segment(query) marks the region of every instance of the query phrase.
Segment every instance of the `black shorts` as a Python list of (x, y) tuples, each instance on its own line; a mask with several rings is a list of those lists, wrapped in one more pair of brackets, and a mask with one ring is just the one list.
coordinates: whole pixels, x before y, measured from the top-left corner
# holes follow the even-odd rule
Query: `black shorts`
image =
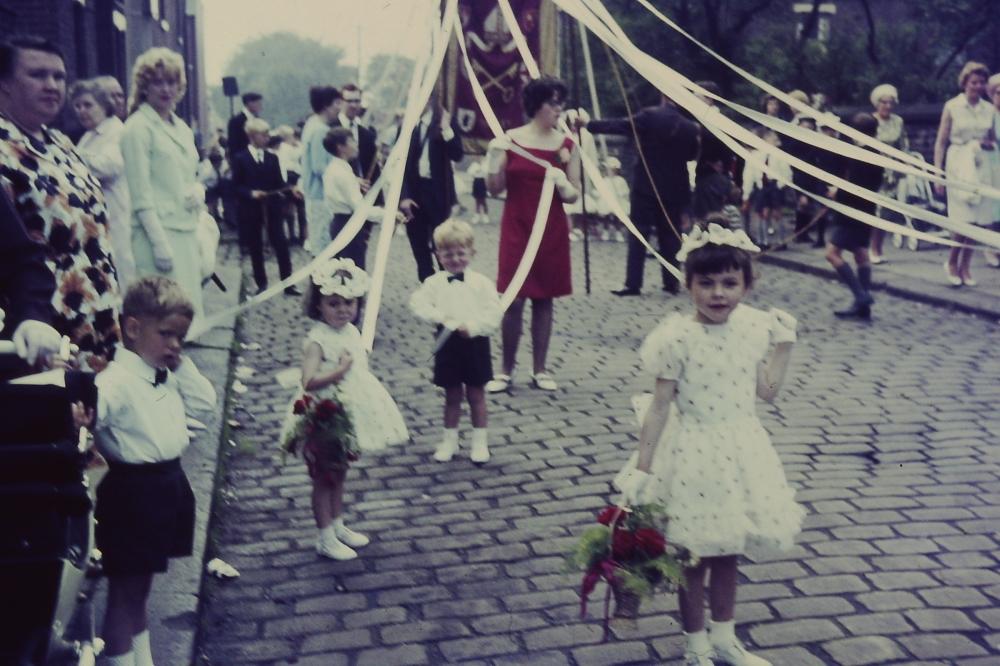
[(169, 558), (192, 555), (195, 521), (195, 497), (178, 459), (155, 463), (141, 464), (109, 463), (110, 470), (97, 489), (96, 524), (96, 542), (103, 555), (102, 562), (105, 572), (112, 575), (166, 572)]
[(828, 239), (831, 244), (842, 249), (851, 251), (869, 247), (872, 227), (864, 223), (838, 213), (834, 216), (834, 222), (830, 231)]
[(489, 337), (479, 336), (469, 338), (453, 333), (434, 357), (433, 384), (443, 387), (450, 387), (464, 384), (468, 386), (483, 386), (493, 377)]

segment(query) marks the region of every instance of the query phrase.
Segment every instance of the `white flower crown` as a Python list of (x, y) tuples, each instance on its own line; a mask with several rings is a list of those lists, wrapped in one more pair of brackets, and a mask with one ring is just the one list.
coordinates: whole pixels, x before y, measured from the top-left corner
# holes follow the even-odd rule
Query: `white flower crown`
[(721, 245), (727, 245), (753, 253), (760, 252), (760, 248), (752, 242), (747, 234), (741, 229), (736, 230), (728, 229), (716, 223), (709, 223), (706, 230), (698, 226), (694, 226), (690, 234), (683, 234), (681, 248), (676, 256), (677, 262), (684, 262), (689, 253), (708, 244)]
[(318, 287), (321, 295), (328, 296), (336, 294), (344, 298), (359, 298), (368, 292), (370, 280), (368, 274), (356, 265), (353, 260), (344, 258), (334, 258), (326, 261), (314, 268), (311, 274), (312, 283)]

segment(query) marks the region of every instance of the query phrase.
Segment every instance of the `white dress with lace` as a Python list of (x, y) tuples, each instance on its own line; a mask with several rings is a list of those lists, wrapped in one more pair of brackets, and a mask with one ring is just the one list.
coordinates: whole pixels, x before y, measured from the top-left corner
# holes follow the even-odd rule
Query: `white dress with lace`
[[(805, 510), (794, 501), (794, 491), (788, 486), (780, 460), (756, 414), (757, 366), (767, 355), (777, 323), (771, 314), (740, 304), (723, 325), (703, 325), (686, 316), (671, 313), (645, 340), (639, 352), (644, 368), (659, 378), (677, 381), (677, 390), (669, 421), (657, 446), (650, 471), (651, 477), (637, 501), (664, 503), (669, 517), (666, 538), (703, 556), (738, 554), (761, 547), (789, 550), (800, 529)], [(635, 468), (637, 455), (633, 455), (615, 481), (618, 486), (627, 472)], [(648, 394), (637, 409), (641, 421), (650, 398)]]
[[(346, 351), (352, 356), (352, 365), (340, 382), (311, 392), (317, 398), (338, 396), (351, 419), (358, 445), (362, 451), (375, 451), (409, 440), (409, 434), (402, 416), (394, 400), (368, 367), (368, 357), (359, 330), (351, 323), (337, 330), (324, 323), (317, 323), (309, 332), (303, 344), (304, 348), (313, 343), (320, 345), (323, 356), (320, 373), (330, 372), (338, 366), (340, 357)], [(302, 395), (301, 389), (297, 389), (288, 410), (282, 430), (282, 440), (294, 425), (296, 417), (291, 412), (293, 401)]]

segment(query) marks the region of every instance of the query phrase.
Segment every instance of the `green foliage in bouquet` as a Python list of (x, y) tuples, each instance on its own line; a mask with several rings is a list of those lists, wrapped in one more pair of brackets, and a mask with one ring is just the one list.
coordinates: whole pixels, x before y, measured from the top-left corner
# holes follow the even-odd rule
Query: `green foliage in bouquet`
[(360, 453), (352, 423), (342, 403), (332, 398), (319, 399), (309, 394), (304, 394), (293, 404), (293, 414), (297, 417), (294, 427), (290, 428), (281, 443), (283, 454), (297, 454), (300, 448), (308, 448), (311, 455), (315, 455), (319, 463), (328, 469), (349, 467), (350, 463), (359, 459)]

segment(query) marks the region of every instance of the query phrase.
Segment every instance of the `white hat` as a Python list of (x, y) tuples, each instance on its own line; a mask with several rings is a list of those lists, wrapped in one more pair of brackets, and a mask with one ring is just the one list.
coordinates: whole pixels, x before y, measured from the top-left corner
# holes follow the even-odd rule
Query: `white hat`
[(311, 280), (319, 289), (320, 295), (327, 296), (336, 294), (348, 299), (361, 297), (368, 291), (370, 280), (366, 272), (357, 266), (353, 260), (345, 258), (335, 258), (325, 261), (314, 268), (311, 274)]

